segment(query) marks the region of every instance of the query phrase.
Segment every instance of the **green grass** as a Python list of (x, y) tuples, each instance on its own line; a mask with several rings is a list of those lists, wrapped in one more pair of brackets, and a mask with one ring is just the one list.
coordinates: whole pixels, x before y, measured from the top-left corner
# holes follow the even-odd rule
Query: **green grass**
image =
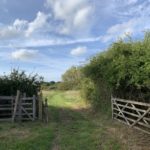
[(121, 144), (117, 141), (115, 137), (111, 137), (108, 141), (104, 141), (104, 137), (105, 135), (105, 140), (107, 140), (108, 136), (105, 132), (105, 128), (103, 124), (105, 122), (106, 118), (102, 121), (101, 119), (100, 124), (95, 123), (94, 118), (96, 119), (96, 117), (91, 116), (89, 111), (89, 107), (85, 102), (79, 95), (79, 93), (75, 91), (61, 92), (56, 91), (55, 93), (54, 91), (50, 93), (43, 93), (48, 97), (49, 101), (50, 111), (51, 116), (51, 120), (56, 121), (57, 127), (57, 131), (55, 138), (55, 142), (53, 146), (58, 148), (62, 150), (91, 150), (106, 149), (111, 150), (109, 149), (117, 150), (121, 149)]
[[(110, 117), (103, 114), (93, 114), (91, 111), (90, 106), (86, 104), (84, 100), (80, 97), (79, 92), (75, 91), (62, 92), (58, 91), (51, 91), (49, 92), (43, 91), (44, 96), (48, 98), (49, 110), (49, 123), (47, 124), (39, 122), (28, 122), (19, 124), (15, 123), (16, 124), (8, 123), (0, 123), (0, 150), (124, 150), (141, 148), (143, 145), (138, 140), (133, 141), (133, 139), (136, 139), (134, 131), (114, 121), (112, 121)], [(149, 145), (144, 149), (148, 148)], [(136, 146), (138, 143), (138, 147)]]
[(0, 150), (45, 150), (51, 148), (52, 144), (52, 141), (54, 137), (54, 133), (53, 130), (52, 125), (45, 125), (41, 123), (37, 122), (31, 123), (27, 122), (29, 123), (16, 124), (18, 123), (13, 124), (9, 123), (1, 123), (0, 126)]

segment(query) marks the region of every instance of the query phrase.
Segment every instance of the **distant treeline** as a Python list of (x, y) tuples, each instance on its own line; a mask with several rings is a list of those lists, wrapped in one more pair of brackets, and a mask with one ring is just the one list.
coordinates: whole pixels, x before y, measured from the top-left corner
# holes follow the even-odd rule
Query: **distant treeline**
[(110, 98), (111, 96), (128, 99), (132, 99), (137, 101), (141, 101), (150, 102), (150, 34), (148, 31), (145, 35), (143, 40), (138, 41), (134, 41), (130, 38), (124, 40), (120, 40), (114, 43), (105, 51), (96, 55), (96, 56), (92, 57), (86, 65), (82, 67), (73, 67), (66, 71), (66, 73), (62, 77), (63, 81), (62, 84), (62, 88), (67, 89), (81, 89), (83, 96), (93, 104), (94, 108), (101, 108), (105, 109), (106, 105), (110, 104)]
[(43, 81), (41, 85), (41, 89), (44, 90), (58, 90), (59, 89), (59, 85), (61, 82), (57, 81), (59, 82), (51, 81), (47, 82), (49, 81), (45, 82), (47, 81)]

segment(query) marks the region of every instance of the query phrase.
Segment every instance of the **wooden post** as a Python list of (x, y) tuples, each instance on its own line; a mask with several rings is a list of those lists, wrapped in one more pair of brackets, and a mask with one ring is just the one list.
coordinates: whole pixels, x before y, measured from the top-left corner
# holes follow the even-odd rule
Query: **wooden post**
[(11, 115), (13, 116), (14, 103), (14, 98), (15, 100), (14, 96), (12, 96), (11, 101), (11, 107), (12, 111), (11, 109)]
[(33, 122), (36, 118), (36, 97), (37, 96), (33, 95)]
[(43, 117), (43, 109), (41, 108), (43, 108), (42, 104), (43, 105), (42, 99), (42, 95), (41, 91), (38, 95), (38, 106), (39, 108), (38, 113), (38, 117), (41, 122), (43, 118), (42, 115)]
[(17, 110), (18, 103), (20, 96), (20, 92), (21, 91), (17, 90), (17, 93), (15, 101), (14, 109), (12, 117), (12, 122), (14, 122)]
[(22, 94), (19, 98), (18, 103), (18, 118), (20, 123), (22, 120), (22, 116), (23, 118), (22, 113), (22, 98), (21, 100)]
[(113, 104), (114, 106), (113, 102), (114, 100), (112, 94), (111, 97), (111, 101), (112, 113), (112, 119), (114, 119), (114, 107)]
[(46, 97), (45, 102), (45, 107), (44, 105), (45, 113), (45, 121), (47, 124), (49, 120), (48, 113), (48, 101), (47, 103), (48, 99)]

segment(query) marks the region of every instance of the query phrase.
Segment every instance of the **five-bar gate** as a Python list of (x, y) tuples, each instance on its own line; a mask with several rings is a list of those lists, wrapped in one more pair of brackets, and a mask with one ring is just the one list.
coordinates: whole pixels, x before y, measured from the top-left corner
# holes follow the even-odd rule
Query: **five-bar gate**
[(13, 121), (11, 122), (18, 121), (30, 120), (34, 121), (36, 118), (36, 104), (37, 98), (35, 96), (31, 97), (22, 96), (20, 92), (21, 91), (17, 91), (17, 95), (15, 96), (0, 96), (0, 121)]
[(121, 99), (112, 97), (111, 99), (112, 103), (112, 118), (124, 123), (130, 126), (143, 131), (149, 134), (150, 134), (150, 104), (148, 103), (139, 102), (135, 101)]

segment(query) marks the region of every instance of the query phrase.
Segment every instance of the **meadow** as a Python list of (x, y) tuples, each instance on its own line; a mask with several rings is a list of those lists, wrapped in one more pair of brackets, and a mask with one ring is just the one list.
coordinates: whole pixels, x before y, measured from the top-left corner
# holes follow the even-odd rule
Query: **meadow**
[(38, 121), (34, 122), (12, 123), (0, 123), (0, 150), (148, 150), (150, 146), (149, 140), (150, 136), (136, 130), (130, 128), (111, 119), (111, 112), (105, 113), (107, 114), (93, 112), (89, 104), (87, 104), (85, 100), (81, 98), (79, 91), (43, 91), (43, 95), (48, 98), (49, 112), (49, 123), (43, 123)]

